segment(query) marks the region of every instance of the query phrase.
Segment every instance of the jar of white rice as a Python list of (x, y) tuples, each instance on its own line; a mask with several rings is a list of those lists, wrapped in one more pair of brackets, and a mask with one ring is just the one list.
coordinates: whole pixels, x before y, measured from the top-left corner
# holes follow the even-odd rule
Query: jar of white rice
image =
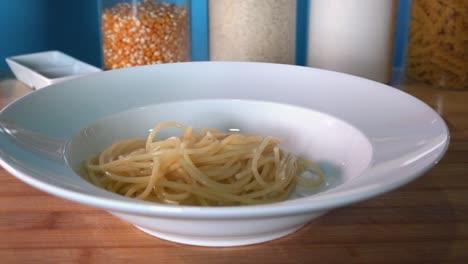
[(296, 44), (296, 0), (209, 0), (210, 60), (221, 61), (251, 61), (290, 64), (295, 64)]

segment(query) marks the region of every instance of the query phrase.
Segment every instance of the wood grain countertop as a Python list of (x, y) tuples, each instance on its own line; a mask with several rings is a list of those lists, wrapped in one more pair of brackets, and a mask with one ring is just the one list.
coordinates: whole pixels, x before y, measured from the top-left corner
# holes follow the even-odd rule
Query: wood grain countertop
[[(417, 84), (406, 84), (399, 88), (426, 102), (444, 117), (451, 131), (451, 142), (447, 153), (438, 165), (417, 180), (401, 188), (370, 200), (335, 210), (315, 220), (294, 234), (269, 242), (255, 245), (229, 248), (215, 248), (188, 246), (165, 241), (147, 235), (104, 211), (60, 199), (30, 187), (0, 168), (0, 263), (189, 263), (342, 263), (468, 263), (468, 91), (444, 91)], [(31, 91), (27, 86), (15, 80), (0, 75), (0, 108), (18, 97)]]

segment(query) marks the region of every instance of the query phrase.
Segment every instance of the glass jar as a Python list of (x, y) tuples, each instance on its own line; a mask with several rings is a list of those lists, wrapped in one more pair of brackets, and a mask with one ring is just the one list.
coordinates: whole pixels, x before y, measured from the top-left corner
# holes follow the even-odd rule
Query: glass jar
[(104, 68), (108, 70), (141, 65), (189, 61), (191, 59), (190, 36), (190, 0), (102, 0), (101, 21), (101, 34), (104, 64)]
[(412, 5), (412, 10), (406, 66), (406, 76), (412, 80), (421, 81), (442, 89), (459, 89), (468, 88), (468, 1), (464, 0), (413, 0)]
[(296, 38), (296, 0), (209, 0), (210, 60), (241, 61), (252, 61), (267, 62), (289, 64), (295, 64)]

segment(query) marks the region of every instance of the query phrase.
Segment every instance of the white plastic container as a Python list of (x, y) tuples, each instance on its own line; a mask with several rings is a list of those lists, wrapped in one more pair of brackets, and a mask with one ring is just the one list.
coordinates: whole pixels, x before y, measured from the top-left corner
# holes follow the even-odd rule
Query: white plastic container
[(32, 88), (39, 89), (49, 85), (88, 74), (101, 71), (101, 69), (78, 60), (59, 51), (48, 51), (23, 55), (6, 58), (7, 63), (13, 72), (17, 79), (23, 82)]
[(352, 74), (384, 83), (388, 83), (391, 79), (395, 26), (396, 19), (397, 1), (393, 0), (311, 0), (310, 7), (308, 54), (307, 65), (313, 67)]

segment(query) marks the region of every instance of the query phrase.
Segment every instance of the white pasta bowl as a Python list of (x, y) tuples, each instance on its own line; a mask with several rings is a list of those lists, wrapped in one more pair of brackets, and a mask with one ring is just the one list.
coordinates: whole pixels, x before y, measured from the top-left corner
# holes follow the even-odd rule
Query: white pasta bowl
[[(19, 99), (0, 112), (0, 164), (14, 176), (38, 189), (69, 200), (103, 209), (156, 237), (181, 243), (208, 246), (230, 246), (252, 244), (270, 240), (292, 233), (313, 219), (332, 209), (367, 199), (396, 188), (416, 178), (436, 164), (446, 151), (449, 140), (449, 132), (443, 120), (429, 107), (414, 97), (390, 87), (369, 80), (333, 72), (294, 66), (259, 63), (225, 62), (201, 62), (147, 66), (99, 73), (50, 86)], [(117, 140), (139, 136), (144, 137), (156, 123), (173, 120), (199, 128), (209, 127), (224, 130), (275, 136), (281, 139), (283, 148), (317, 163), (326, 173), (326, 184), (314, 190), (297, 188), (287, 201), (263, 205), (220, 207), (207, 207), (168, 205), (136, 200), (106, 191), (91, 184), (79, 176), (79, 164), (85, 159), (98, 153)]]

